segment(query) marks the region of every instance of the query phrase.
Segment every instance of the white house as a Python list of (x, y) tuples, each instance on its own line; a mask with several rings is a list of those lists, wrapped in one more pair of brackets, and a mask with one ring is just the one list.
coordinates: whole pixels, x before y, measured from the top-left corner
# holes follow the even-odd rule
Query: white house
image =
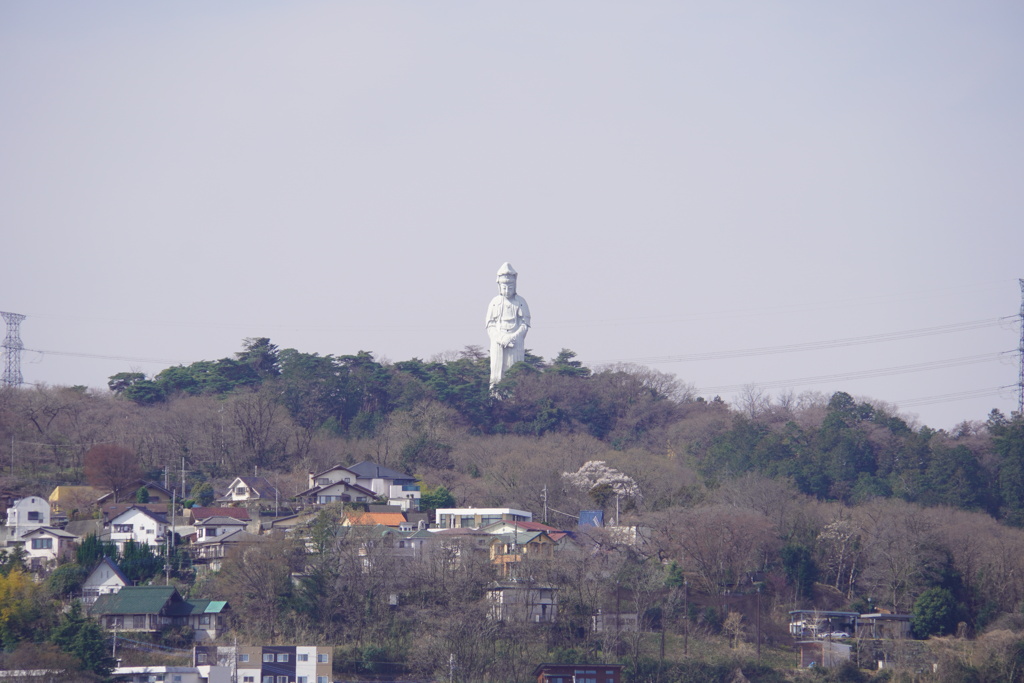
[(532, 521), (532, 513), (525, 511), (508, 508), (440, 508), (435, 511), (435, 524), (438, 529), (469, 528), (476, 529), (503, 521), (514, 522), (518, 521), (527, 522)]
[(85, 604), (93, 604), (100, 595), (116, 593), (123, 588), (132, 585), (131, 581), (110, 558), (105, 557), (89, 575), (84, 582), (82, 589), (83, 595), (82, 599)]
[(23, 542), (28, 565), (34, 571), (46, 570), (56, 565), (60, 559), (70, 555), (73, 546), (77, 539), (75, 535), (62, 530), (50, 527), (38, 527), (22, 534), (19, 540)]
[(28, 496), (14, 501), (7, 511), (7, 522), (8, 532), (12, 538), (18, 538), (28, 531), (42, 527), (50, 527), (50, 506), (47, 500), (37, 496)]
[(419, 484), (415, 477), (371, 462), (365, 461), (347, 468), (357, 475), (356, 483), (371, 490), (379, 497), (387, 497), (388, 504), (401, 507), (405, 511), (418, 511), (421, 494)]
[(233, 517), (223, 516), (212, 516), (210, 517), (196, 521), (194, 525), (196, 532), (196, 543), (210, 542), (221, 536), (223, 536), (239, 530), (244, 530), (247, 526), (247, 522), (241, 520)]
[(276, 504), (280, 502), (281, 497), (277, 489), (264, 477), (238, 477), (229, 485), (227, 493), (222, 497), (217, 502), (232, 504), (241, 504), (245, 505), (261, 503), (266, 504)]
[(350, 469), (343, 466), (338, 465), (322, 472), (309, 474), (309, 488), (297, 496), (303, 498), (320, 505), (338, 502), (357, 502), (372, 503), (378, 498), (374, 491), (357, 483), (357, 474)]
[(169, 524), (168, 520), (163, 515), (140, 507), (133, 506), (114, 517), (109, 521), (108, 528), (110, 541), (116, 543), (119, 549), (123, 550), (125, 542), (129, 540), (155, 547), (159, 547), (164, 544)]

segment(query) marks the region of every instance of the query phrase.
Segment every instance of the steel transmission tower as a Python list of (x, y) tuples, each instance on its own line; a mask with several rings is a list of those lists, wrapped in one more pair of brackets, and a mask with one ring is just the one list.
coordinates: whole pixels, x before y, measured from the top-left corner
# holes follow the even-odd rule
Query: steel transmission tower
[(2, 385), (16, 387), (24, 383), (21, 371), (21, 352), (23, 345), (20, 336), (20, 323), (25, 319), (25, 315), (7, 312), (0, 312), (6, 324), (7, 330), (3, 345), (5, 360), (5, 367), (2, 379)]
[(1020, 366), (1018, 386), (1019, 397), (1018, 404), (1018, 412), (1024, 416), (1024, 279), (1019, 279), (1019, 283), (1021, 288), (1021, 309), (1020, 313), (1021, 321), (1021, 335), (1019, 349), (1020, 359), (1019, 357)]

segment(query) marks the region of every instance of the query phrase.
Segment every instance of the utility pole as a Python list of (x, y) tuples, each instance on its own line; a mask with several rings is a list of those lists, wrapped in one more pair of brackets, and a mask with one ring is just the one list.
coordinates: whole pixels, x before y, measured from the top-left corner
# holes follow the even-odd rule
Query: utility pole
[[(543, 488), (544, 517), (544, 523), (547, 524), (548, 522), (548, 498), (547, 485), (545, 484)], [(1024, 287), (1024, 284), (1021, 285)], [(1021, 343), (1024, 344), (1024, 342)]]
[(757, 642), (757, 646), (756, 650), (757, 654), (757, 663), (760, 664), (761, 652), (761, 588), (760, 583), (757, 588), (756, 626)]
[(684, 633), (684, 657), (688, 657), (688, 641), (690, 617), (688, 607), (688, 581), (684, 576), (684, 626), (685, 624)]
[(3, 386), (16, 387), (23, 383), (23, 377), (21, 371), (21, 351), (24, 347), (20, 335), (20, 324), (27, 316), (9, 312), (0, 312), (0, 314), (6, 323), (6, 336), (3, 342), (5, 361), (4, 372), (2, 378)]

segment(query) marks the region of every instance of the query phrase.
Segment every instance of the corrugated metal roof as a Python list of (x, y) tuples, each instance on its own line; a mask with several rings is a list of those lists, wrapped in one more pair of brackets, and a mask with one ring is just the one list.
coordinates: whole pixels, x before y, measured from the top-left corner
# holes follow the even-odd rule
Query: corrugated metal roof
[(160, 612), (168, 602), (173, 600), (182, 601), (181, 597), (173, 586), (144, 586), (140, 587), (125, 587), (116, 593), (101, 595), (91, 607), (89, 611), (93, 614), (155, 614)]

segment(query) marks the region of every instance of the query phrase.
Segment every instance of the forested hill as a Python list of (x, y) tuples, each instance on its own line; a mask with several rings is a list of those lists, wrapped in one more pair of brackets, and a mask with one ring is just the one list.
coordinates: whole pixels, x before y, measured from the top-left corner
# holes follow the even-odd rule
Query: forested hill
[[(323, 450), (323, 441), (366, 442), (361, 453), (417, 472), (448, 471), (447, 481), (460, 469), (452, 454), (460, 440), (487, 435), (588, 435), (614, 453), (628, 471), (631, 459), (646, 471), (645, 457), (675, 456), (710, 484), (751, 472), (790, 479), (801, 492), (821, 499), (855, 503), (878, 497), (895, 497), (925, 505), (943, 505), (986, 512), (1015, 526), (1024, 523), (1024, 421), (993, 411), (986, 423), (962, 423), (952, 434), (922, 426), (913, 428), (881, 402), (855, 400), (845, 392), (788, 396), (772, 400), (752, 390), (739, 407), (699, 396), (675, 377), (642, 367), (619, 366), (590, 371), (567, 349), (549, 362), (528, 353), (526, 362), (516, 366), (498, 388), (497, 400), (488, 391), (489, 360), (477, 346), (427, 362), (419, 359), (383, 364), (365, 350), (353, 355), (323, 356), (276, 348), (267, 338), (247, 339), (236, 357), (169, 368), (150, 378), (136, 372), (113, 375), (109, 386), (117, 397), (163, 412), (190, 397), (217, 399), (192, 405), (209, 424), (223, 426), (226, 406), (238, 443), (228, 459), (247, 470), (254, 466), (287, 470)], [(200, 468), (204, 460), (225, 461), (201, 456), (201, 445), (183, 446), (180, 437), (167, 454), (151, 454), (154, 465), (184, 449)], [(653, 509), (686, 501), (685, 485), (644, 502)], [(477, 476), (483, 463), (469, 463), (465, 474)]]

